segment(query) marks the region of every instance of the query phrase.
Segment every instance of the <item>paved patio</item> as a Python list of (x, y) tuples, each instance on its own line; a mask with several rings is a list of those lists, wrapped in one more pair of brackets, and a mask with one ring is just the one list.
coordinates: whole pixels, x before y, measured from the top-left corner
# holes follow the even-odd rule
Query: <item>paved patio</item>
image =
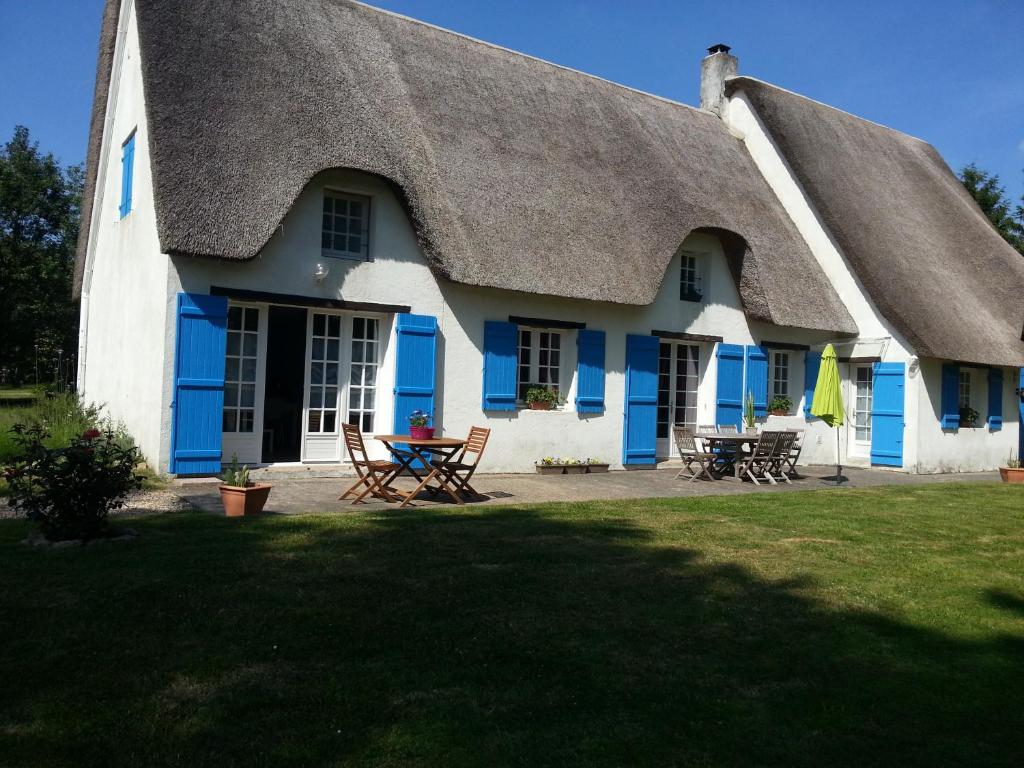
[[(670, 466), (650, 471), (623, 471), (586, 475), (542, 476), (534, 474), (502, 474), (478, 475), (473, 484), (485, 497), (471, 501), (472, 505), (498, 505), (568, 501), (702, 496), (750, 493), (773, 493), (835, 487), (821, 479), (835, 474), (834, 465), (800, 467), (804, 478), (787, 485), (754, 487), (751, 483), (726, 480), (688, 482), (684, 479), (674, 480), (678, 467)], [(266, 508), (269, 513), (290, 514), (388, 509), (396, 506), (376, 501), (355, 506), (336, 498), (352, 482), (351, 478), (333, 477), (313, 479), (272, 479), (274, 487)], [(998, 481), (998, 472), (932, 475), (917, 475), (874, 469), (844, 468), (844, 475), (849, 481), (842, 487), (861, 488), (873, 486)], [(205, 511), (221, 513), (221, 506), (216, 482), (191, 482), (177, 484), (172, 490)], [(419, 507), (435, 507), (446, 503), (446, 496), (433, 500), (425, 495), (413, 503)], [(412, 489), (411, 479), (402, 478), (396, 485)]]

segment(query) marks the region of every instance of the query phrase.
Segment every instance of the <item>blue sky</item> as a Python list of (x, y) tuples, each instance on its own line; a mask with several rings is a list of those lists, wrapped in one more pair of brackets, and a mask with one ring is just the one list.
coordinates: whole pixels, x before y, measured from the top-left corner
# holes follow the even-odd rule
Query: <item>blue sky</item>
[[(748, 1), (730, 0), (533, 0), (377, 0), (376, 5), (637, 88), (691, 104), (698, 103), (699, 62), (707, 45), (725, 41), (740, 58), (740, 71), (924, 139), (935, 145), (955, 170), (971, 160), (998, 174), (1015, 198), (1024, 192), (1024, 0), (841, 0)], [(0, 136), (6, 141), (16, 123), (27, 125), (43, 147), (67, 162), (84, 161), (102, 0), (0, 0), (0, 72), (4, 73), (0, 102)]]

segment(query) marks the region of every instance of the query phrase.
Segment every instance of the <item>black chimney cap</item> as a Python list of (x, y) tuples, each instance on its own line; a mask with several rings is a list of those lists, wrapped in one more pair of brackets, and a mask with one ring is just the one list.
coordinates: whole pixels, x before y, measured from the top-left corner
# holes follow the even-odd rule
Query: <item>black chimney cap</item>
[(720, 43), (721, 44), (716, 44), (708, 48), (708, 54), (723, 53), (727, 53), (731, 50), (730, 46), (725, 45)]

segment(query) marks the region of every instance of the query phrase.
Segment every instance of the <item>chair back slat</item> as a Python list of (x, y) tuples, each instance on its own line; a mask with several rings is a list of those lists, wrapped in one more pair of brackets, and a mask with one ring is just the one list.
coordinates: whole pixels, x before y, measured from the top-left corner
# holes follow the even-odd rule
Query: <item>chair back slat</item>
[[(466, 444), (463, 450), (461, 460), (466, 463), (478, 464), (482, 456), (490, 435), (491, 429), (476, 426), (472, 426), (469, 432)], [(466, 460), (472, 457), (472, 461)]]
[(342, 430), (346, 448), (353, 463), (365, 463), (367, 460), (367, 454), (360, 430), (358, 426), (346, 423), (342, 423)]
[(677, 425), (673, 427), (673, 436), (678, 450), (682, 453), (698, 453), (695, 437), (691, 429)]
[(776, 431), (763, 431), (753, 449), (752, 456), (755, 458), (768, 458), (772, 456), (779, 438), (780, 433)]
[(697, 430), (697, 434), (714, 434), (718, 432), (718, 428), (714, 425), (706, 425), (698, 425)]
[(724, 434), (738, 434), (739, 431), (737, 426), (734, 424), (723, 424), (718, 426), (719, 433)]
[(783, 458), (788, 457), (796, 437), (796, 433), (792, 431), (784, 431), (780, 432), (774, 450), (774, 455), (778, 458)]

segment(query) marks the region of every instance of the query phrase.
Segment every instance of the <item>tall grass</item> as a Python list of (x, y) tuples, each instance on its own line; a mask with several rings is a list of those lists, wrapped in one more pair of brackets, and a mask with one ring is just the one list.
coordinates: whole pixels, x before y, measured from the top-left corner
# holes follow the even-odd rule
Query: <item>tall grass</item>
[[(18, 459), (20, 449), (11, 428), (18, 423), (28, 426), (42, 426), (50, 434), (45, 443), (50, 448), (66, 447), (74, 439), (90, 428), (106, 428), (110, 425), (105, 423), (99, 408), (83, 404), (75, 393), (62, 393), (28, 406), (0, 407), (0, 465)], [(116, 430), (127, 442), (132, 439), (122, 430)]]

